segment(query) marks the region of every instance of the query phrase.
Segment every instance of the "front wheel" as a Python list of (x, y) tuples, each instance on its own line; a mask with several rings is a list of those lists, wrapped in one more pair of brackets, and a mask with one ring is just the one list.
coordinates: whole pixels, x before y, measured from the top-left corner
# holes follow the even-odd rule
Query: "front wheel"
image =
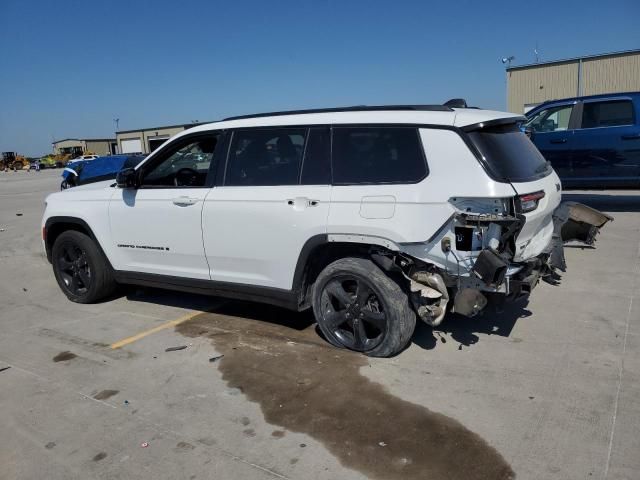
[(94, 303), (110, 295), (115, 291), (116, 285), (111, 269), (99, 248), (93, 240), (85, 234), (77, 231), (65, 231), (57, 238), (52, 249), (52, 259), (54, 274), (61, 289), (71, 301), (79, 303)]
[(396, 282), (383, 273), (372, 261), (360, 258), (342, 258), (328, 265), (320, 274), (313, 288), (312, 301), (314, 313), (320, 329), (329, 342), (335, 346), (361, 352), (369, 356), (378, 357), (387, 357), (399, 353), (411, 339), (415, 328), (416, 318), (407, 296)]

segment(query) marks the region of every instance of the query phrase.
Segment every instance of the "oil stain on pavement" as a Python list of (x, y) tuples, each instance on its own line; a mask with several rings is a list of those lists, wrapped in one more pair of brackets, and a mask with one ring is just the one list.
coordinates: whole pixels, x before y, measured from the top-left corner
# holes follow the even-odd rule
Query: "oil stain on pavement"
[[(516, 475), (500, 454), (479, 436), (466, 428), (456, 420), (394, 396), (383, 387), (360, 374), (360, 368), (368, 364), (366, 356), (333, 348), (320, 339), (311, 323), (311, 317), (265, 306), (231, 303), (214, 313), (205, 313), (177, 326), (176, 331), (188, 337), (208, 337), (224, 357), (218, 364), (223, 379), (231, 389), (239, 389), (250, 400), (259, 404), (267, 422), (287, 430), (306, 434), (322, 443), (344, 466), (358, 471), (371, 478), (388, 479), (513, 479)], [(260, 311), (259, 317), (250, 311)]]
[(95, 399), (98, 400), (105, 400), (119, 393), (119, 391), (117, 390), (102, 390), (92, 397)]
[(53, 358), (53, 362), (57, 362), (68, 361), (77, 357), (77, 355), (71, 352), (67, 351), (63, 351), (58, 354), (54, 357)]

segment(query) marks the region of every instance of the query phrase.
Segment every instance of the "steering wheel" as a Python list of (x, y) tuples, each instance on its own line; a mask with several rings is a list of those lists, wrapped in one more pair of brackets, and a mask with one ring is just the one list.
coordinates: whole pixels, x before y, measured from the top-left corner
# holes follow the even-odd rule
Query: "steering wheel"
[(175, 173), (174, 180), (174, 184), (176, 187), (185, 186), (195, 186), (198, 176), (198, 171), (192, 168), (185, 167), (180, 169)]

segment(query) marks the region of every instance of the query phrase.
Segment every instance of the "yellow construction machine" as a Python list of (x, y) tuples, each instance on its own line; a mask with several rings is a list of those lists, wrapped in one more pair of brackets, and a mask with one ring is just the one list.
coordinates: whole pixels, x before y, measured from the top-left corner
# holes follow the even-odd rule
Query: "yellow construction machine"
[(28, 169), (30, 168), (30, 163), (28, 159), (22, 155), (18, 155), (14, 152), (2, 152), (2, 158), (0, 161), (0, 171), (15, 170), (13, 171)]

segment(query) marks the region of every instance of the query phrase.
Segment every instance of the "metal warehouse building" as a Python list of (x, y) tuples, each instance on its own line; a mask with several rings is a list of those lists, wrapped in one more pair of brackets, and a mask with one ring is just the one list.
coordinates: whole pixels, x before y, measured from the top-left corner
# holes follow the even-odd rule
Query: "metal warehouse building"
[(640, 49), (538, 63), (507, 68), (507, 97), (508, 110), (515, 113), (522, 113), (545, 101), (578, 96), (623, 92), (640, 91)]
[(54, 154), (69, 154), (75, 157), (88, 153), (94, 154), (102, 156), (116, 153), (116, 139), (112, 138), (104, 139), (69, 139), (71, 138), (55, 141), (52, 144)]
[(116, 136), (119, 153), (139, 153), (148, 154), (152, 152), (171, 137), (187, 129), (202, 123), (191, 123), (189, 124), (183, 124), (168, 126), (148, 128), (133, 130), (117, 131)]

